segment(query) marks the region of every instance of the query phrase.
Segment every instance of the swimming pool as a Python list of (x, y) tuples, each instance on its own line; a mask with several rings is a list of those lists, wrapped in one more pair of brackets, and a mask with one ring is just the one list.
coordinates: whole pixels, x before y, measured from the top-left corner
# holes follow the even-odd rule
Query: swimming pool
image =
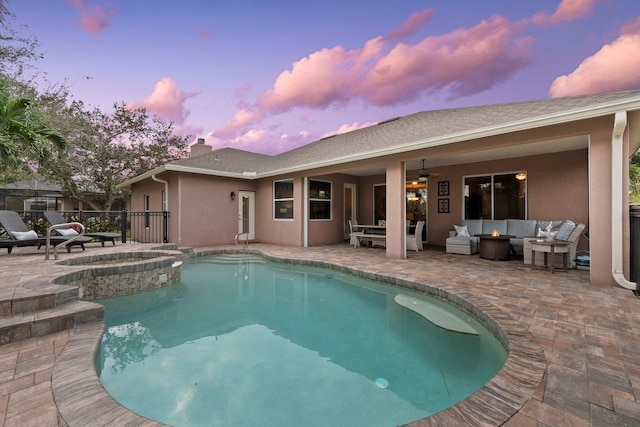
[(183, 265), (182, 282), (158, 290), (100, 301), (106, 306), (105, 333), (97, 361), (97, 370), (103, 385), (117, 401), (139, 414), (173, 425), (341, 425), (386, 426), (407, 423), (427, 416), (459, 402), (491, 379), (505, 362), (507, 353), (497, 339), (476, 321), (460, 311), (452, 310), (455, 315), (478, 331), (478, 336), (445, 331), (397, 303), (394, 298), (401, 294), (444, 307), (442, 302), (399, 288), (383, 285), (330, 270), (264, 262), (262, 258), (225, 257), (200, 257)]

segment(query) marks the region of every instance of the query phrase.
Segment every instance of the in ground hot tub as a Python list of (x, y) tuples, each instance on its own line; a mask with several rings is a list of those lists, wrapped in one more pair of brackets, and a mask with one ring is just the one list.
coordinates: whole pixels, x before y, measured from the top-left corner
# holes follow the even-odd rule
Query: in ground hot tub
[(53, 283), (75, 286), (80, 289), (80, 298), (88, 300), (117, 296), (134, 294), (145, 290), (157, 288), (176, 282), (181, 278), (182, 253), (178, 251), (145, 251), (123, 252), (92, 255), (74, 258), (59, 262), (57, 264), (72, 266), (87, 266), (83, 268), (56, 278)]

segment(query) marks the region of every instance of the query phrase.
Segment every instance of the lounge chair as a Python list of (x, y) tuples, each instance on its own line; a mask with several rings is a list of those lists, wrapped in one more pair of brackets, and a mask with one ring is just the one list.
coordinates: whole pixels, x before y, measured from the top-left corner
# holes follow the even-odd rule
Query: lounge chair
[[(111, 241), (114, 246), (115, 244), (115, 239), (121, 237), (121, 233), (103, 232), (97, 232), (93, 233), (85, 233), (84, 235), (100, 241), (103, 247), (105, 246), (105, 241)], [(56, 225), (68, 223), (59, 211), (45, 211), (43, 213), (47, 221), (52, 225)], [(58, 234), (68, 236), (73, 235), (75, 230), (68, 228), (55, 229)]]
[[(29, 230), (18, 213), (14, 211), (0, 210), (0, 225), (5, 231), (7, 236), (0, 239), (0, 248), (7, 248), (9, 254), (14, 247), (37, 246), (39, 248), (46, 243), (46, 238), (42, 236), (38, 236), (35, 231)], [(89, 242), (93, 239), (83, 236), (66, 245), (67, 252), (70, 252), (72, 246), (77, 245), (81, 246), (82, 250), (85, 250), (84, 244)], [(58, 236), (51, 236), (50, 243), (54, 246), (59, 244), (63, 244), (70, 239), (70, 237)]]

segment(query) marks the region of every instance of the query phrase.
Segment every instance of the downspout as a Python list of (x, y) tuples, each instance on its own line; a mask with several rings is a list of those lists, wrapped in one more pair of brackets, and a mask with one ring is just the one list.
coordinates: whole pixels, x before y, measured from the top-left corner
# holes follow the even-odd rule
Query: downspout
[(612, 237), (612, 275), (617, 284), (626, 289), (633, 290), (637, 290), (637, 284), (626, 279), (623, 273), (623, 196), (623, 177), (622, 173), (625, 169), (624, 161), (628, 161), (623, 154), (623, 137), (624, 131), (627, 125), (627, 115), (626, 111), (620, 111), (615, 114), (614, 125), (612, 136), (612, 186), (611, 190), (612, 204), (611, 239)]
[(163, 211), (164, 211), (168, 212), (169, 186), (169, 185), (168, 181), (162, 180), (158, 178), (157, 178), (155, 174), (151, 175), (152, 180), (156, 181), (157, 182), (163, 183), (165, 187), (165, 197), (163, 201)]
[(163, 232), (165, 239), (168, 239), (168, 224), (167, 220), (168, 210), (168, 196), (169, 184), (167, 181), (157, 178), (155, 174), (152, 174), (151, 177), (153, 181), (159, 182), (164, 184), (165, 189), (164, 193), (163, 208), (163, 223), (165, 228)]

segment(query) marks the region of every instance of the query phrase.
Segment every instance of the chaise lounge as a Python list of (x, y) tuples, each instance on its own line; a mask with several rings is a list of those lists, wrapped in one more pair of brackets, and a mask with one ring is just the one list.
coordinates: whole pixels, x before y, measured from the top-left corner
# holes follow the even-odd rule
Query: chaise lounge
[[(0, 225), (5, 231), (7, 236), (0, 239), (0, 247), (7, 248), (9, 254), (14, 247), (18, 247), (37, 246), (39, 248), (46, 243), (46, 238), (38, 235), (35, 231), (29, 230), (18, 213), (14, 211), (0, 210)], [(89, 242), (93, 239), (83, 236), (66, 245), (67, 252), (71, 252), (71, 247), (76, 245), (81, 246), (82, 250), (86, 250), (84, 244)], [(64, 244), (71, 238), (62, 236), (51, 236), (50, 243), (54, 246), (60, 244)]]
[[(105, 246), (105, 241), (110, 241), (115, 246), (115, 239), (121, 237), (121, 233), (103, 232), (91, 232), (83, 234), (86, 236), (100, 241), (103, 247)], [(48, 222), (52, 225), (59, 225), (68, 223), (59, 211), (45, 211), (43, 214)], [(78, 234), (72, 228), (68, 227), (66, 228), (61, 228), (54, 230), (60, 235), (69, 237)]]

